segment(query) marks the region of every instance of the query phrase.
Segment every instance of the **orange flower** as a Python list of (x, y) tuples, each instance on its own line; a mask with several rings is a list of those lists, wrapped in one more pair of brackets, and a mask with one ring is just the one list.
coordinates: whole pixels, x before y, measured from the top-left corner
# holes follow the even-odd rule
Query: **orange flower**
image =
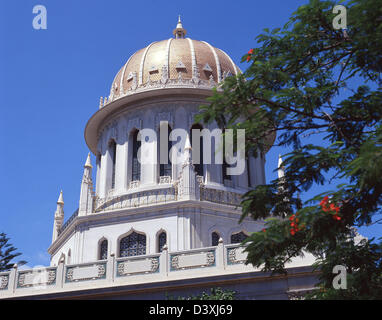
[(253, 49), (250, 49), (248, 52), (247, 62), (249, 62), (253, 53)]
[(328, 196), (325, 196), (321, 202), (320, 203), (321, 206), (325, 206), (328, 202), (329, 198)]

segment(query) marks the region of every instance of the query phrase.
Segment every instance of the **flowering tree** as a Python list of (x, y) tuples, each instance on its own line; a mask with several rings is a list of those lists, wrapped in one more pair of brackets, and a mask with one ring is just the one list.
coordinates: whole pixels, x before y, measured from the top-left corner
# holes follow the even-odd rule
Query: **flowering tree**
[[(215, 91), (208, 106), (202, 106), (199, 121), (209, 122), (215, 120), (222, 128), (246, 129), (246, 150), (258, 150), (263, 152), (269, 148), (269, 135), (278, 135), (275, 144), (282, 147), (293, 147), (293, 151), (284, 156), (284, 177), (256, 187), (244, 195), (242, 203), (242, 218), (249, 216), (255, 219), (266, 219), (266, 227), (262, 231), (254, 233), (247, 239), (248, 262), (266, 271), (286, 272), (285, 265), (292, 258), (308, 252), (318, 257), (316, 266), (320, 271), (319, 289), (310, 294), (310, 298), (382, 298), (382, 244), (374, 239), (354, 241), (354, 228), (377, 222), (381, 213), (382, 193), (382, 83), (381, 79), (382, 63), (382, 6), (380, 0), (354, 0), (343, 3), (347, 10), (347, 30), (336, 30), (333, 26), (335, 2), (310, 0), (309, 4), (299, 7), (282, 29), (266, 30), (257, 37), (258, 46), (250, 50), (241, 60), (250, 65), (243, 74), (225, 79), (221, 92)], [(333, 269), (337, 265), (344, 265), (347, 271), (347, 290), (333, 290)], [(330, 185), (332, 190), (322, 193), (303, 203), (298, 195), (318, 185)], [(339, 178), (346, 182), (335, 187), (331, 183)]]

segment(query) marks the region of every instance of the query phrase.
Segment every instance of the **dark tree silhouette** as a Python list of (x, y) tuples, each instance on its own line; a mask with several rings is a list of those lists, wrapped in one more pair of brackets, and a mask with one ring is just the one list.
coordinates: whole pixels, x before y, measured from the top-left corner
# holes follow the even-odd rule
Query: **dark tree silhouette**
[[(17, 249), (11, 244), (9, 242), (10, 239), (7, 237), (5, 233), (0, 233), (0, 272), (9, 270), (13, 267), (14, 263), (12, 261), (17, 257), (21, 255), (21, 253), (17, 253), (16, 251)], [(20, 261), (19, 260), (18, 265), (22, 265), (26, 263), (26, 261)]]

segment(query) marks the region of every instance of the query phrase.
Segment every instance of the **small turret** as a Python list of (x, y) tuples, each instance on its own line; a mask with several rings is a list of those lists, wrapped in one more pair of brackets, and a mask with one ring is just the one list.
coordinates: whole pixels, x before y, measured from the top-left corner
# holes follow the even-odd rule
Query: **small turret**
[(92, 212), (93, 210), (93, 193), (92, 170), (92, 165), (91, 163), (90, 152), (87, 157), (87, 159), (84, 166), (84, 171), (82, 180), (81, 185), (81, 190), (79, 204), (79, 216), (84, 216)]
[(279, 155), (278, 166), (278, 178), (281, 179), (285, 176), (285, 168), (284, 168), (282, 159), (281, 155)]
[(61, 190), (59, 197), (57, 201), (57, 207), (54, 216), (54, 223), (53, 230), (52, 243), (57, 239), (60, 230), (64, 220), (64, 208), (63, 191)]

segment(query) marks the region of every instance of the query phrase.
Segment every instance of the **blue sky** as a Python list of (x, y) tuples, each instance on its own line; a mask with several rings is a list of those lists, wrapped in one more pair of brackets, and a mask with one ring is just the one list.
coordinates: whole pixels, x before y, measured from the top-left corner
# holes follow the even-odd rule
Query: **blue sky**
[[(240, 59), (255, 43), (254, 38), (265, 28), (273, 28), (282, 26), (298, 6), (307, 2), (294, 0), (266, 1), (139, 1), (111, 0), (87, 1), (3, 0), (0, 21), (1, 48), (0, 53), (0, 156), (0, 232), (6, 232), (12, 243), (23, 254), (21, 258), (27, 260), (29, 266), (49, 265), (49, 256), (46, 251), (51, 242), (54, 212), (60, 189), (64, 191), (66, 219), (77, 209), (83, 168), (88, 151), (83, 135), (86, 122), (97, 109), (100, 96), (107, 96), (115, 74), (134, 52), (154, 41), (170, 38), (176, 25), (178, 14), (182, 15), (183, 24), (191, 38), (206, 41), (227, 52), (244, 71), (246, 64), (240, 64)], [(48, 29), (36, 31), (32, 28), (33, 7), (39, 4), (46, 6), (48, 15)], [(276, 177), (273, 171), (277, 165), (278, 154), (286, 152), (275, 148), (268, 152), (266, 170), (268, 181)], [(374, 227), (362, 231), (367, 236), (379, 235), (382, 227)]]

